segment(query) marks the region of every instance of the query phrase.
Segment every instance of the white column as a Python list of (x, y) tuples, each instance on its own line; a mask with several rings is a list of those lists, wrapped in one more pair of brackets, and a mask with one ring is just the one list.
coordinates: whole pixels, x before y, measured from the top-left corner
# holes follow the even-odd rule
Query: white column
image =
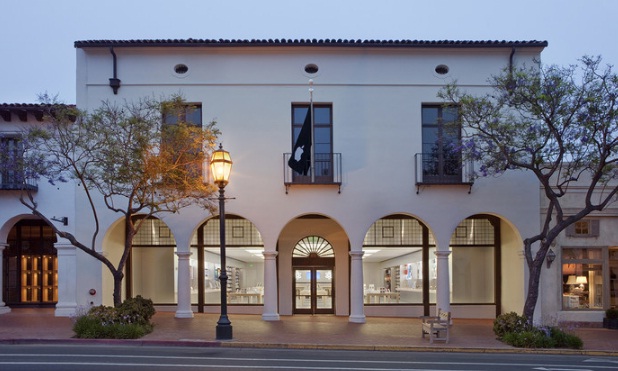
[(450, 251), (436, 251), (435, 254), (437, 257), (437, 281), (436, 304), (436, 316), (437, 314), (437, 310), (440, 309), (443, 311), (450, 311), (450, 280), (448, 258), (451, 253)]
[(58, 300), (55, 311), (55, 316), (62, 317), (68, 317), (74, 315), (77, 307), (77, 301), (76, 297), (77, 293), (77, 266), (76, 247), (70, 244), (57, 243), (53, 246), (57, 249), (58, 269)]
[(263, 251), (264, 259), (264, 285), (263, 310), (262, 319), (266, 321), (277, 321), (281, 318), (278, 313), (278, 294), (277, 275), (276, 256), (279, 254), (275, 251)]
[(177, 298), (177, 310), (175, 314), (175, 318), (193, 318), (194, 314), (191, 308), (190, 267), (190, 260), (191, 252), (183, 251), (181, 252), (177, 251), (176, 254), (178, 257)]
[(351, 279), (350, 286), (350, 306), (351, 304), (349, 322), (358, 323), (366, 323), (366, 318), (364, 314), (364, 305), (363, 272), (363, 265), (362, 258), (365, 252), (361, 251), (350, 251), (349, 253), (351, 257), (351, 273), (350, 275)]
[(1, 245), (0, 243), (0, 314), (3, 314), (8, 313), (11, 311), (10, 307), (6, 306), (4, 301), (3, 300), (3, 291), (4, 286), (3, 277), (4, 277), (3, 270), (3, 250), (10, 245), (2, 243)]

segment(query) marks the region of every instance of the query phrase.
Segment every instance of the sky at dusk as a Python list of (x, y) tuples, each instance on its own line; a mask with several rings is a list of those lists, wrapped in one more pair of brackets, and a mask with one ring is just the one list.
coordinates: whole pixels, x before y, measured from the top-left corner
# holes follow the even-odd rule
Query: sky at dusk
[(548, 41), (549, 45), (542, 54), (542, 64), (573, 65), (583, 55), (602, 56), (604, 64), (618, 65), (618, 22), (614, 19), (618, 14), (618, 0), (520, 0), (516, 1), (484, 0), (302, 0), (176, 0), (172, 1), (152, 0), (0, 0), (2, 19), (0, 23), (0, 103), (36, 103), (38, 94), (46, 92), (56, 96), (65, 103), (75, 103), (75, 40), (181, 39), (323, 39), (400, 40), (501, 40), (514, 41), (533, 40)]

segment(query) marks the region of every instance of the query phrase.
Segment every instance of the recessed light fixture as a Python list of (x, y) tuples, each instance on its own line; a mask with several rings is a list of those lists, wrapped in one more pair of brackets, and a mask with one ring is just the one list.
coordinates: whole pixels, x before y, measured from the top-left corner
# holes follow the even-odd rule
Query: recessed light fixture
[(262, 259), (264, 258), (263, 254), (264, 250), (262, 249), (245, 249), (245, 251), (253, 255)]
[(363, 249), (364, 255), (364, 257), (367, 257), (376, 253), (380, 251), (379, 249)]

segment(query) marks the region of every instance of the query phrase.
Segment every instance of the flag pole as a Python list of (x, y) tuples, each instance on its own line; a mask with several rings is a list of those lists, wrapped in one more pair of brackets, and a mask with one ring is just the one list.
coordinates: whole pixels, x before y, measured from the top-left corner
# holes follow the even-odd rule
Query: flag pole
[(314, 121), (313, 98), (313, 80), (309, 79), (310, 106), (309, 108), (310, 112), (311, 124), (311, 134), (310, 136), (311, 140), (311, 144), (310, 165), (311, 179), (311, 183), (315, 183), (315, 169), (314, 165), (315, 161), (314, 153), (315, 155), (314, 136)]

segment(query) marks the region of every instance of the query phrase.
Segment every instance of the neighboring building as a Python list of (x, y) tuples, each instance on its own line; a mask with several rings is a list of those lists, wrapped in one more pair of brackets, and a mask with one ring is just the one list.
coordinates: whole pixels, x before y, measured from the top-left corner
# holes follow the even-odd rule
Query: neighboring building
[[(0, 296), (0, 313), (8, 312), (11, 306), (46, 307), (55, 307), (60, 314), (75, 313), (75, 285), (58, 284), (66, 282), (75, 282), (76, 259), (69, 261), (65, 258), (66, 254), (75, 257), (75, 248), (69, 245), (67, 241), (58, 241), (51, 227), (31, 214), (28, 209), (21, 204), (19, 199), (21, 191), (25, 187), (33, 192), (40, 208), (49, 212), (48, 215), (62, 223), (75, 223), (75, 191), (73, 183), (51, 184), (23, 178), (20, 170), (8, 165), (4, 158), (0, 163), (0, 251), (3, 257), (0, 269), (0, 279), (2, 283), (2, 296)], [(43, 124), (50, 106), (38, 104), (0, 104), (0, 153), (19, 156), (21, 152), (20, 138), (24, 129)], [(67, 304), (62, 298), (67, 298), (71, 301)]]
[[(557, 256), (543, 277), (540, 291), (542, 310), (545, 316), (542, 320), (546, 323), (564, 322), (587, 323), (601, 323), (605, 309), (618, 306), (618, 208), (615, 203), (610, 203), (603, 211), (591, 213), (588, 217), (567, 227), (566, 231), (560, 234), (551, 248)], [(585, 173), (581, 184), (575, 183), (569, 186), (568, 195), (562, 199), (562, 207), (566, 216), (573, 215), (583, 207), (590, 180), (585, 178)], [(549, 203), (543, 196), (541, 202), (541, 214), (544, 218)], [(592, 200), (603, 195), (604, 189), (598, 189)], [(610, 185), (615, 188), (615, 182)]]
[[(451, 153), (460, 136), (456, 126), (457, 108), (445, 106), (436, 94), (445, 84), (456, 80), (462, 88), (479, 94), (489, 90), (488, 77), (514, 65), (536, 65), (547, 42), (440, 41), (270, 40), (191, 40), (77, 41), (77, 107), (90, 111), (106, 100), (135, 100), (145, 96), (161, 97), (179, 93), (197, 109), (188, 112), (197, 124), (216, 120), (223, 134), (220, 139), (234, 161), (226, 206), (229, 312), (259, 314), (266, 320), (277, 320), (282, 315), (311, 313), (347, 316), (351, 322), (365, 322), (365, 316), (415, 317), (435, 311), (436, 307), (452, 311), (455, 318), (487, 318), (523, 308), (527, 275), (521, 239), (539, 232), (541, 203), (536, 177), (523, 171), (471, 181), (472, 167)], [(219, 312), (219, 218), (193, 206), (178, 213), (151, 220), (136, 238), (125, 281), (127, 295), (151, 297), (160, 310), (174, 310), (177, 317), (191, 317), (194, 312)], [(58, 240), (57, 315), (71, 315), (77, 306), (112, 304), (112, 278), (99, 262)], [(89, 238), (92, 226), (82, 193), (67, 186), (66, 199), (54, 196), (55, 188), (41, 185), (37, 197), (48, 214), (68, 218), (67, 228), (79, 238)], [(3, 300), (10, 306), (27, 304), (6, 294), (15, 283), (22, 291), (28, 286), (6, 268), (16, 226), (26, 218), (12, 191), (0, 192), (0, 243), (4, 243)], [(123, 225), (119, 216), (108, 212), (101, 217), (102, 233), (97, 246), (112, 259), (122, 251)], [(300, 161), (302, 149), (294, 148), (305, 124), (313, 123), (312, 167), (299, 162), (295, 172), (288, 164), (291, 158)], [(1, 131), (11, 122), (2, 114)]]

